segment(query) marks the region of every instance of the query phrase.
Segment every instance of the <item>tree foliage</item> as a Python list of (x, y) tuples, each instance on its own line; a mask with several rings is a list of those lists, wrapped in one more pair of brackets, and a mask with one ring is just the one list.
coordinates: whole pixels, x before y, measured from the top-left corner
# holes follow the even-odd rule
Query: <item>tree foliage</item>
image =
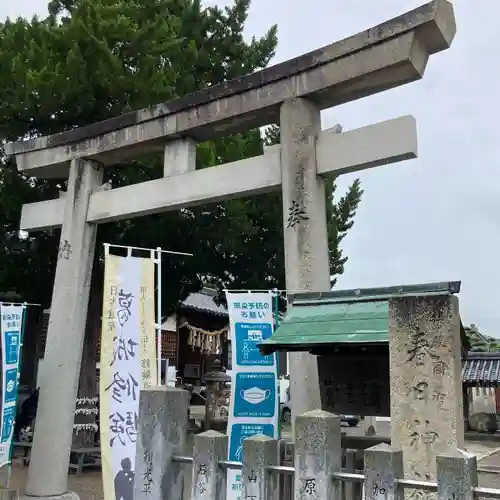
[[(250, 0), (235, 0), (231, 8), (204, 7), (200, 0), (52, 0), (49, 5), (50, 16), (46, 19), (9, 19), (0, 26), (0, 139), (15, 140), (55, 133), (109, 118), (129, 110), (150, 106), (265, 67), (273, 57), (277, 42), (277, 30), (275, 25), (263, 36), (246, 41), (243, 36)], [(220, 287), (249, 288), (284, 287), (284, 260), (281, 198), (279, 192), (267, 195), (238, 200), (100, 226), (98, 232), (96, 280), (102, 279), (102, 242), (192, 252), (195, 257), (166, 256), (163, 265), (163, 310), (168, 311), (185, 295), (200, 288), (207, 281)], [(65, 182), (24, 177), (4, 161), (6, 167), (0, 173), (0, 223), (3, 231), (0, 249), (0, 290), (19, 292), (28, 301), (50, 303), (58, 243), (58, 231), (34, 233), (24, 240), (18, 237), (21, 204), (57, 197)], [(279, 130), (272, 126), (264, 140), (258, 130), (199, 144), (197, 150), (197, 168), (204, 168), (260, 154), (264, 143), (276, 142)], [(362, 194), (359, 181), (355, 181), (345, 195), (334, 202), (335, 186), (332, 182), (327, 188), (331, 270), (332, 275), (342, 274), (347, 259), (338, 246), (351, 225)], [(114, 188), (160, 177), (164, 168), (161, 156), (149, 155), (106, 170), (106, 178)]]
[(500, 352), (500, 343), (499, 339), (484, 335), (480, 333), (476, 325), (472, 324), (470, 326), (464, 327), (465, 333), (469, 341), (469, 348), (471, 352)]

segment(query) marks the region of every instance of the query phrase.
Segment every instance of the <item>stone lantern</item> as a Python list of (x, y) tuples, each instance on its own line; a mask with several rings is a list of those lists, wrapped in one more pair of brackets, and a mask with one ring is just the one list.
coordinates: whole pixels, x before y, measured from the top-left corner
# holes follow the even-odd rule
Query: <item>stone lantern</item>
[(230, 387), (231, 377), (222, 371), (221, 363), (217, 358), (210, 367), (210, 371), (205, 374), (204, 379), (206, 387), (205, 430), (215, 430), (221, 432), (225, 432), (227, 428), (230, 399)]

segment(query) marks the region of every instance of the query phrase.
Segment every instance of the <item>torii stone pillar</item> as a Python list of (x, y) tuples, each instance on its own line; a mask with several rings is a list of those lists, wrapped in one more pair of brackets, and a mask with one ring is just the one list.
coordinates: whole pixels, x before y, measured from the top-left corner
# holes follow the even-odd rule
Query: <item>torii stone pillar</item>
[[(103, 169), (97, 162), (77, 159), (71, 162), (67, 191), (64, 197), (64, 214), (51, 307), (52, 314), (49, 322), (46, 348), (44, 357), (45, 382), (41, 387), (34, 436), (37, 446), (33, 446), (26, 490), (26, 495), (38, 497), (60, 496), (67, 493), (67, 475), (72, 441), (75, 404), (77, 394), (92, 271), (97, 226), (86, 222), (90, 197), (101, 185)], [(50, 418), (43, 417), (50, 414)]]
[[(313, 103), (304, 99), (293, 99), (285, 102), (281, 107), (280, 127), (283, 212), (285, 255), (286, 287), (290, 290), (330, 291), (330, 277), (324, 179), (317, 175), (317, 162), (316, 143), (321, 131), (320, 109)], [(290, 353), (290, 393), (292, 401), (292, 424), (297, 416), (309, 411), (321, 408), (317, 363), (316, 357), (308, 353)]]

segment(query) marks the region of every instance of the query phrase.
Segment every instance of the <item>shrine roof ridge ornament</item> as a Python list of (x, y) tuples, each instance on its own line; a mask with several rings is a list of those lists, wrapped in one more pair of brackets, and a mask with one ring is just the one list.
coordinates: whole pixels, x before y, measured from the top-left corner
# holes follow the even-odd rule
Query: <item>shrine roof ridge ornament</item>
[(455, 36), (456, 28), (452, 4), (446, 0), (435, 0), (377, 26), (309, 53), (254, 73), (148, 108), (131, 112), (106, 120), (48, 136), (7, 144), (4, 149), (8, 156), (15, 156), (18, 170), (42, 177), (67, 177), (68, 163), (75, 158), (92, 158), (106, 165), (128, 160), (139, 153), (162, 150), (166, 141), (187, 137), (202, 141), (278, 122), (280, 103), (295, 97), (307, 97), (324, 109), (390, 89), (419, 79), (423, 76), (428, 58), (431, 54), (447, 49)]

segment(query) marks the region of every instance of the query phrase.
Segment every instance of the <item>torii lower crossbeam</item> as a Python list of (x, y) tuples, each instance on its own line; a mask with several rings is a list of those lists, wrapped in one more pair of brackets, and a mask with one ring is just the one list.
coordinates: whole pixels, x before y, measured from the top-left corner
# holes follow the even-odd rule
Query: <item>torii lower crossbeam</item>
[[(281, 188), (280, 146), (271, 146), (263, 155), (206, 169), (189, 171), (181, 175), (176, 175), (111, 190), (99, 190), (91, 195), (86, 222), (97, 224), (181, 209), (192, 206), (265, 193)], [(406, 116), (338, 134), (336, 127), (322, 132), (318, 138), (317, 151), (318, 162), (317, 173), (323, 176), (336, 176), (346, 173), (415, 158), (417, 154), (417, 136), (415, 119), (411, 116)], [(21, 229), (28, 231), (51, 229), (62, 226), (66, 196), (57, 199), (27, 204), (22, 207)]]

